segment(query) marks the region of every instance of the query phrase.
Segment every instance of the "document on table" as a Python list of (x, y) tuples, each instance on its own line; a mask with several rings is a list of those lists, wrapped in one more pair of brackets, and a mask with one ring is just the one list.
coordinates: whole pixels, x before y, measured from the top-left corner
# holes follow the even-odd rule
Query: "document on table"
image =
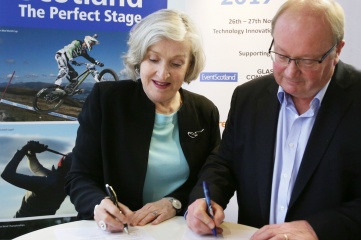
[(68, 228), (54, 229), (55, 233), (56, 239), (61, 240), (65, 240), (63, 239), (70, 240), (113, 240), (117, 239), (128, 240), (156, 240), (145, 231), (141, 229), (137, 228), (131, 228), (131, 232), (127, 235), (125, 232), (115, 233), (104, 232), (98, 228), (80, 227), (81, 228)]
[(249, 240), (257, 229), (248, 226), (225, 222), (221, 226), (224, 232), (216, 237), (212, 235), (199, 235), (190, 230), (187, 226), (185, 221), (181, 216), (167, 221), (165, 221), (158, 225), (148, 225), (141, 227), (130, 227), (129, 235), (124, 232), (112, 233), (100, 230), (93, 221), (81, 221), (70, 223), (67, 225), (59, 225), (59, 227), (52, 229), (48, 229), (54, 234), (48, 234), (56, 237), (50, 239), (63, 240), (120, 240), (118, 239), (127, 240), (156, 240), (163, 239), (170, 240), (168, 239), (177, 240), (193, 240), (212, 239)]
[(254, 234), (255, 230), (246, 228), (242, 229), (229, 228), (227, 225), (223, 224), (222, 226), (223, 230), (223, 233), (216, 236), (211, 235), (199, 235), (195, 233), (189, 229), (186, 230), (182, 238), (182, 240), (196, 240), (211, 239), (215, 239), (240, 240), (249, 240), (253, 234)]

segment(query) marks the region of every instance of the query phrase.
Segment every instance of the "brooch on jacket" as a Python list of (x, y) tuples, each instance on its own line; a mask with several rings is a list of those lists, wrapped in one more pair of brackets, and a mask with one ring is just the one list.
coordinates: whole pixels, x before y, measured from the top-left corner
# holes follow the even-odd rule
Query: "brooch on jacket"
[(198, 131), (192, 132), (188, 132), (188, 136), (191, 138), (195, 138), (201, 133), (205, 130), (203, 129)]

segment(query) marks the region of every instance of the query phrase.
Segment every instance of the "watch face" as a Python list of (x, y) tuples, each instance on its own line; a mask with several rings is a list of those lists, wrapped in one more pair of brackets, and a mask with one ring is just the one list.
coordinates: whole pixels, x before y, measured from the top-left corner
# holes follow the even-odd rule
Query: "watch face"
[(172, 203), (173, 207), (177, 209), (181, 209), (182, 205), (180, 201), (175, 199), (173, 199)]

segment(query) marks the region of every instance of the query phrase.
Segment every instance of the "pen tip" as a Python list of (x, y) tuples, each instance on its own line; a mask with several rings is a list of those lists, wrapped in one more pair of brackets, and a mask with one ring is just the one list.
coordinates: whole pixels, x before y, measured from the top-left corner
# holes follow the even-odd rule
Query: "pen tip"
[(214, 236), (217, 237), (217, 232), (216, 228), (213, 228), (212, 231)]
[(123, 230), (128, 234), (129, 234), (128, 228), (126, 227), (125, 226)]

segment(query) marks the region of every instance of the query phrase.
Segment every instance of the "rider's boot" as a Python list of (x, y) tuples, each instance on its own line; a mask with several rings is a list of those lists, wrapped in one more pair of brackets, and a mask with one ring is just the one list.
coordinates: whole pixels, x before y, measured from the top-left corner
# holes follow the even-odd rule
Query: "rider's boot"
[(75, 90), (74, 94), (81, 94), (85, 92), (85, 90), (83, 89), (78, 89), (76, 90)]
[(75, 78), (74, 80), (71, 80), (69, 86), (67, 87), (74, 88), (78, 83), (78, 82)]
[(75, 94), (74, 89), (78, 83), (79, 82), (75, 79), (72, 80), (69, 80), (70, 84), (68, 84), (65, 88), (65, 92), (68, 94), (72, 94), (74, 92)]
[(61, 87), (60, 85), (57, 85), (56, 89), (54, 91), (55, 94), (61, 95), (65, 95), (66, 93)]

